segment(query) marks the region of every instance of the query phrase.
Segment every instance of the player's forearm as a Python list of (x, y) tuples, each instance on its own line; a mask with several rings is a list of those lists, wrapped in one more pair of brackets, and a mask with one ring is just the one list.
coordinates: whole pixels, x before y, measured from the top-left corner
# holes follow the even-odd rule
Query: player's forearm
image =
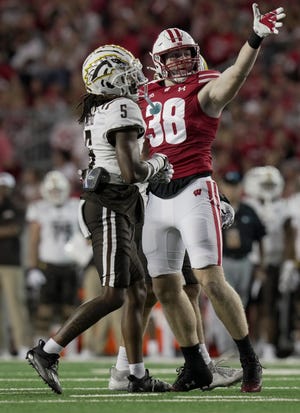
[(225, 70), (221, 75), (214, 83), (210, 93), (210, 97), (213, 102), (219, 107), (223, 107), (233, 99), (236, 95), (246, 80), (256, 60), (259, 50), (251, 48), (247, 42), (243, 46), (240, 51), (238, 56), (234, 64)]
[(249, 45), (248, 40), (243, 46), (240, 51), (236, 60), (232, 68), (232, 78), (234, 79), (245, 78), (248, 76), (252, 69), (257, 58), (260, 48), (255, 49)]

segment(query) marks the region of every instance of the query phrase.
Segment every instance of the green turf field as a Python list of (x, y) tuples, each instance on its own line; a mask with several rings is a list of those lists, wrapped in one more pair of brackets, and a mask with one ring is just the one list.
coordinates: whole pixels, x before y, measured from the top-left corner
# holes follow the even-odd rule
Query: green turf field
[[(262, 393), (244, 394), (240, 393), (239, 385), (224, 389), (216, 389), (210, 392), (204, 392), (196, 390), (186, 393), (146, 394), (129, 394), (125, 392), (113, 392), (108, 390), (109, 368), (115, 359), (106, 358), (87, 362), (74, 362), (63, 359), (60, 363), (59, 371), (63, 390), (63, 395), (56, 395), (42, 382), (33, 368), (24, 361), (0, 361), (0, 412), (7, 413), (58, 413), (62, 412), (83, 413), (91, 412), (104, 413), (186, 413), (213, 413), (218, 412), (227, 413), (296, 413), (300, 413), (300, 359), (288, 360), (266, 365), (264, 371), (264, 385)], [(150, 369), (151, 374), (172, 383), (176, 377), (175, 368), (181, 364), (181, 358), (173, 361), (158, 361), (154, 362), (146, 359), (146, 364)], [(226, 363), (231, 365), (235, 363)]]

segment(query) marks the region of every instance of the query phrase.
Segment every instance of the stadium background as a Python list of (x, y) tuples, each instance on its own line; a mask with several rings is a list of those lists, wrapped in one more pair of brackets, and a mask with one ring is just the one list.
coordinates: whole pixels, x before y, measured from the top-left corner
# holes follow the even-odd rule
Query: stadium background
[[(248, 36), (252, 21), (251, 0), (217, 0), (213, 2), (184, 0), (109, 0), (76, 0), (56, 1), (26, 0), (21, 2), (14, 0), (1, 0), (0, 5), (0, 134), (0, 169), (10, 171), (20, 180), (27, 167), (35, 167), (42, 172), (51, 168), (56, 161), (53, 149), (60, 147), (70, 152), (72, 162), (79, 166), (82, 160), (75, 140), (82, 141), (78, 128), (76, 108), (84, 92), (81, 77), (81, 65), (84, 58), (95, 47), (107, 43), (115, 43), (126, 47), (142, 61), (145, 68), (152, 65), (149, 52), (158, 33), (164, 28), (177, 26), (190, 32), (200, 45), (202, 53), (211, 68), (222, 69), (229, 65)], [(215, 148), (215, 174), (221, 174), (226, 170), (234, 168), (243, 172), (256, 165), (269, 164), (279, 167), (289, 183), (299, 166), (300, 148), (299, 128), (300, 124), (300, 107), (299, 103), (300, 87), (300, 6), (298, 0), (290, 0), (283, 5), (288, 9), (284, 27), (279, 36), (271, 36), (263, 43), (263, 50), (249, 78), (238, 96), (228, 107), (224, 113)], [(259, 5), (262, 11), (281, 5), (280, 1), (261, 1)], [(152, 78), (152, 72), (146, 68), (147, 77)]]

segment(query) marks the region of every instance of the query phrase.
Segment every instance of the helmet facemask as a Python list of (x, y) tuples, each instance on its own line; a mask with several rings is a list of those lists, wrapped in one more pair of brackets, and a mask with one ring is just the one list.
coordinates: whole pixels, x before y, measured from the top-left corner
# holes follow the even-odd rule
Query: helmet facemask
[[(160, 60), (165, 62), (163, 69), (166, 73), (166, 78), (171, 79), (177, 83), (181, 83), (185, 81), (188, 76), (193, 74), (197, 72), (198, 66), (198, 58), (194, 57), (197, 53), (192, 49), (187, 49), (191, 51), (191, 57), (186, 57), (182, 56), (175, 59), (172, 62), (166, 63), (167, 59), (167, 55), (162, 55)], [(187, 48), (180, 48), (177, 51), (181, 51)]]

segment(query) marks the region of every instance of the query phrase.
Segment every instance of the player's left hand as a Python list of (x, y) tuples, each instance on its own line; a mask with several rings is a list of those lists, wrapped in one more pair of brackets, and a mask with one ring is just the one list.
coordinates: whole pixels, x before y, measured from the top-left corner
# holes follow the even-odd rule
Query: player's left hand
[(283, 262), (280, 271), (278, 287), (280, 293), (287, 293), (291, 292), (296, 291), (300, 282), (300, 276), (295, 264), (296, 263), (292, 260), (287, 260)]
[(284, 12), (284, 8), (280, 7), (274, 10), (262, 15), (260, 12), (257, 4), (253, 2), (252, 7), (254, 19), (253, 22), (253, 30), (259, 37), (263, 38), (271, 34), (279, 34), (278, 28), (282, 27), (283, 23), (279, 21), (286, 16)]

